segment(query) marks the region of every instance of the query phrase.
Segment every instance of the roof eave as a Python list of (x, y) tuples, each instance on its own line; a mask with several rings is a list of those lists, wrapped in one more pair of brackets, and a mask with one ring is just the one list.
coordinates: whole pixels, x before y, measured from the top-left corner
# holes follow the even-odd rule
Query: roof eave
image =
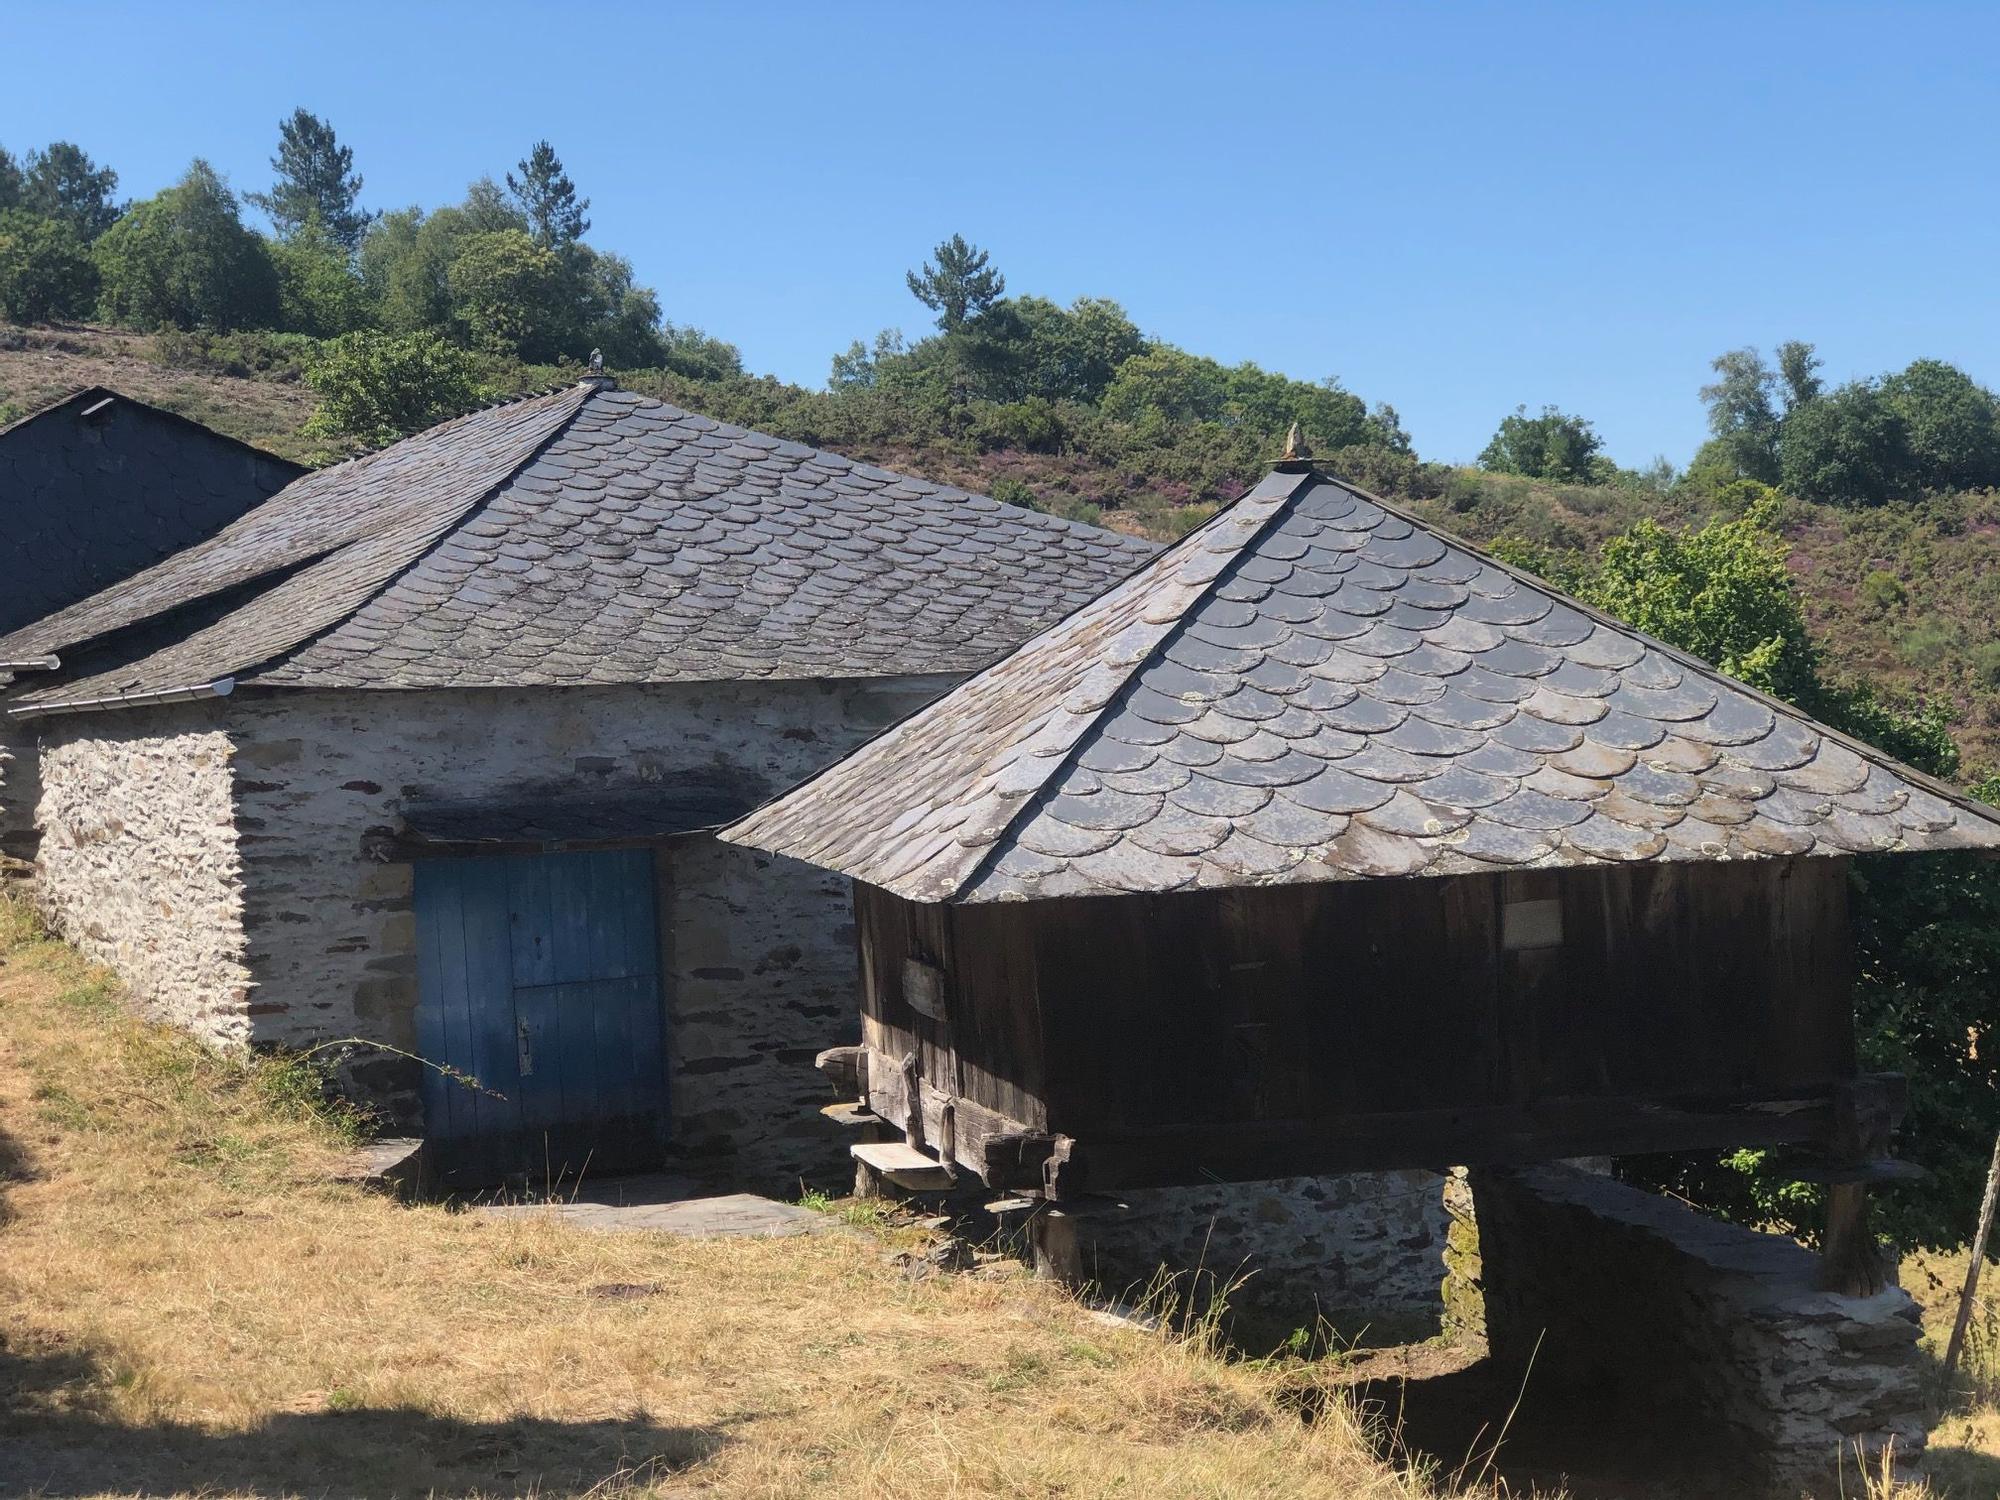
[(228, 697), (236, 687), (234, 677), (225, 676), (208, 682), (178, 687), (79, 699), (24, 703), (7, 709), (8, 718), (23, 720), (154, 706)]

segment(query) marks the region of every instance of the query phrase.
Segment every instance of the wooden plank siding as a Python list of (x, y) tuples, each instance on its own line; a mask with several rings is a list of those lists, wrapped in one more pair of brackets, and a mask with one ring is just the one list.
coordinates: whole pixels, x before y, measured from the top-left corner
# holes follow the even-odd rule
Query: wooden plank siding
[[(915, 1052), (928, 1131), (951, 1099), (975, 1105), (984, 1130), (1047, 1131), (1159, 1176), (1142, 1143), (1177, 1144), (1207, 1172), (1248, 1172), (1264, 1141), (1273, 1173), (1305, 1170), (1318, 1152), (1331, 1171), (1439, 1162), (1531, 1157), (1540, 1130), (1554, 1155), (1798, 1138), (1825, 1128), (1824, 1097), (1854, 1070), (1845, 860), (1817, 858), (1717, 864), (1658, 864), (955, 906), (923, 905), (857, 886), (867, 1040), (877, 1107), (906, 1108), (904, 1084), (881, 1078)], [(923, 1016), (903, 997), (903, 963), (913, 958), (944, 971), (941, 1016)]]

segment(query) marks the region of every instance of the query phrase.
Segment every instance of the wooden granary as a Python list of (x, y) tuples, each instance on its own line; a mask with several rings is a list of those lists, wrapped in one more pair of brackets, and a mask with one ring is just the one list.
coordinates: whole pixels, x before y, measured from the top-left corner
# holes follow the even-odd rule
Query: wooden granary
[(832, 1059), (866, 1108), (942, 1169), (1045, 1199), (1205, 1181), (1782, 1143), (1818, 1146), (1854, 1182), (1880, 1172), (1896, 1081), (1858, 1077), (1850, 1002), (1846, 867), (1860, 853), (2000, 847), (2000, 819), (1979, 804), (1301, 463), (1291, 463), (1121, 584), (866, 747), (737, 824), (724, 837), (853, 876), (864, 980), (862, 1046)]

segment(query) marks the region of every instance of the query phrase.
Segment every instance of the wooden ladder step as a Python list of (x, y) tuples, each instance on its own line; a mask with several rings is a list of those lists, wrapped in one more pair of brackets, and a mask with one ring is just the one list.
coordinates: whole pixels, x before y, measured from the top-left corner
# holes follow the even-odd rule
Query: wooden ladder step
[(903, 1142), (854, 1143), (850, 1148), (851, 1155), (897, 1187), (910, 1191), (935, 1191), (952, 1187), (955, 1176), (940, 1162)]

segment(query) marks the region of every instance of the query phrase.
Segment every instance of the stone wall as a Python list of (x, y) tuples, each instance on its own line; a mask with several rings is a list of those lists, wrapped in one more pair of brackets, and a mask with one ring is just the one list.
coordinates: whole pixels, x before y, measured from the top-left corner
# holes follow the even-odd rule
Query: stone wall
[(118, 970), (145, 1014), (177, 1024), (219, 1045), (241, 1044), (250, 1038), (238, 852), (231, 803), (231, 746), (221, 702), (148, 710), (33, 720), (42, 737), (38, 898), (52, 927), (87, 955)]
[[(247, 1008), (256, 1041), (295, 1045), (349, 1035), (415, 1049), (416, 968), (411, 864), (385, 857), (405, 802), (478, 799), (538, 788), (597, 793), (658, 784), (683, 772), (727, 767), (774, 793), (811, 774), (950, 685), (944, 678), (868, 683), (784, 683), (520, 690), (239, 692), (227, 702), (234, 739), (248, 965), (256, 985)], [(811, 1058), (854, 1030), (856, 961), (847, 883), (826, 873), (700, 839), (663, 848), (659, 857), (674, 1134), (682, 1154), (717, 1177), (794, 1192), (801, 1177), (837, 1181), (845, 1174), (844, 1143), (816, 1114), (826, 1095)], [(413, 1065), (384, 1057), (356, 1066), (357, 1087), (414, 1124), (417, 1079)]]
[(1447, 1219), (1441, 1174), (1413, 1170), (1148, 1190), (1118, 1194), (1123, 1209), (1092, 1210), (1078, 1222), (1085, 1276), (1109, 1293), (1130, 1297), (1163, 1268), (1182, 1277), (1199, 1298), (1225, 1288), (1230, 1309), (1253, 1325), (1246, 1339), (1327, 1323), (1345, 1340), (1363, 1339), (1370, 1344), (1419, 1340), (1440, 1332)]
[(4, 715), (6, 674), (0, 672), (0, 857), (31, 862), (35, 856), (35, 809), (39, 796), (39, 769), (34, 725), (9, 719)]
[(1924, 1447), (1916, 1308), (1908, 1295), (1895, 1286), (1863, 1299), (1816, 1290), (1817, 1257), (1790, 1240), (1706, 1219), (1673, 1202), (1570, 1167), (1548, 1166), (1522, 1171), (1475, 1170), (1471, 1175), (1477, 1210), (1487, 1333), (1494, 1358), (1524, 1369), (1541, 1392), (1570, 1390), (1613, 1401), (1649, 1430), (1697, 1434), (1716, 1464), (1734, 1464), (1750, 1477), (1744, 1493), (1837, 1493), (1841, 1465), (1853, 1494), (1857, 1463), (1893, 1442), (1898, 1458), (1916, 1461)]

